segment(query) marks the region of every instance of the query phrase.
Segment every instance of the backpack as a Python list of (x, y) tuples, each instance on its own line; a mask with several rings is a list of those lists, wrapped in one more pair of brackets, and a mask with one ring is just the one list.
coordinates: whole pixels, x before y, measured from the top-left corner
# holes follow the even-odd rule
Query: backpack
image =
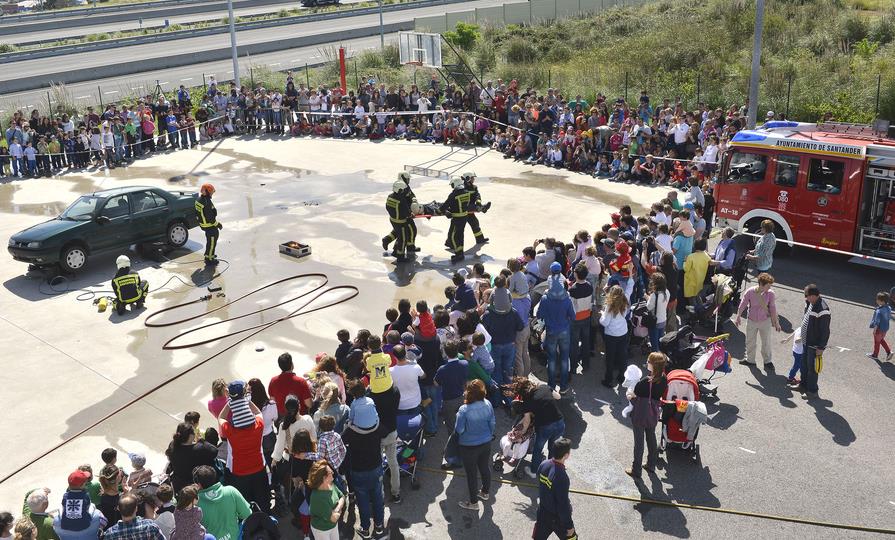
[(239, 540), (280, 540), (282, 536), (278, 528), (278, 523), (275, 518), (262, 511), (254, 501), (251, 505), (253, 511), (251, 515), (242, 522), (240, 529)]

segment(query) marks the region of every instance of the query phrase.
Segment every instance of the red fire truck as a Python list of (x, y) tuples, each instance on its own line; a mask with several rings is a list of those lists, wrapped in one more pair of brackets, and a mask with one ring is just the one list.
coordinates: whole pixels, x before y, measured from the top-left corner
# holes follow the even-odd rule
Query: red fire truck
[(760, 129), (741, 131), (733, 137), (725, 154), (715, 195), (719, 225), (757, 233), (762, 220), (769, 219), (775, 224), (775, 235), (782, 240), (895, 260), (895, 140), (886, 138), (869, 126), (836, 123), (814, 124), (780, 121), (766, 123)]

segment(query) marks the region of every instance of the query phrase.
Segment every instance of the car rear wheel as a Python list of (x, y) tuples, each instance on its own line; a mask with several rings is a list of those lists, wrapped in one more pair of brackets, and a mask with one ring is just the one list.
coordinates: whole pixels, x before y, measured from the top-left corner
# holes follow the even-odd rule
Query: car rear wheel
[(71, 272), (76, 272), (82, 269), (86, 265), (88, 258), (86, 249), (82, 246), (78, 245), (73, 245), (65, 248), (60, 259), (60, 264), (64, 270)]
[(183, 246), (187, 243), (189, 236), (188, 227), (181, 221), (172, 223), (168, 226), (166, 238), (168, 244), (173, 247), (178, 248)]

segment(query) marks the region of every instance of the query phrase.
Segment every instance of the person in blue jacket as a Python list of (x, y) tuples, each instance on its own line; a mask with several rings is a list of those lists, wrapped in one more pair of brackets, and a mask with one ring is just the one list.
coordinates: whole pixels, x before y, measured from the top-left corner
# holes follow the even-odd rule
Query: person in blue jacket
[(577, 540), (577, 536), (572, 517), (572, 509), (569, 497), (570, 483), (565, 464), (570, 455), (571, 449), (571, 440), (562, 437), (553, 442), (553, 458), (542, 462), (538, 469), (538, 505), (537, 518), (532, 536), (534, 540), (545, 540), (554, 534), (560, 539)]
[(885, 337), (889, 329), (892, 310), (890, 306), (890, 297), (888, 293), (884, 292), (879, 292), (876, 296), (877, 307), (874, 312), (870, 326), (873, 330), (873, 352), (866, 355), (873, 360), (879, 360), (878, 355), (881, 346), (886, 353), (886, 361), (891, 361), (893, 354), (885, 339)]
[(559, 263), (555, 262), (550, 265), (551, 275), (548, 279), (549, 285), (547, 293), (538, 305), (538, 317), (545, 321), (545, 331), (544, 346), (548, 360), (548, 386), (554, 390), (558, 381), (560, 394), (566, 394), (571, 390), (568, 383), (569, 377), (569, 355), (571, 322), (575, 320), (575, 311), (570, 297), (565, 287), (565, 280), (561, 274), (562, 268)]

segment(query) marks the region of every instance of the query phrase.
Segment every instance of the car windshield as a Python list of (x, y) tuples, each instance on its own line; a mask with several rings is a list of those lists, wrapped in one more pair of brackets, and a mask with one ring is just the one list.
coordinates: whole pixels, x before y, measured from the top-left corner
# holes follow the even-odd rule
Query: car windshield
[(59, 217), (62, 219), (66, 219), (82, 221), (89, 221), (93, 216), (98, 204), (101, 199), (93, 196), (82, 196), (68, 207)]

